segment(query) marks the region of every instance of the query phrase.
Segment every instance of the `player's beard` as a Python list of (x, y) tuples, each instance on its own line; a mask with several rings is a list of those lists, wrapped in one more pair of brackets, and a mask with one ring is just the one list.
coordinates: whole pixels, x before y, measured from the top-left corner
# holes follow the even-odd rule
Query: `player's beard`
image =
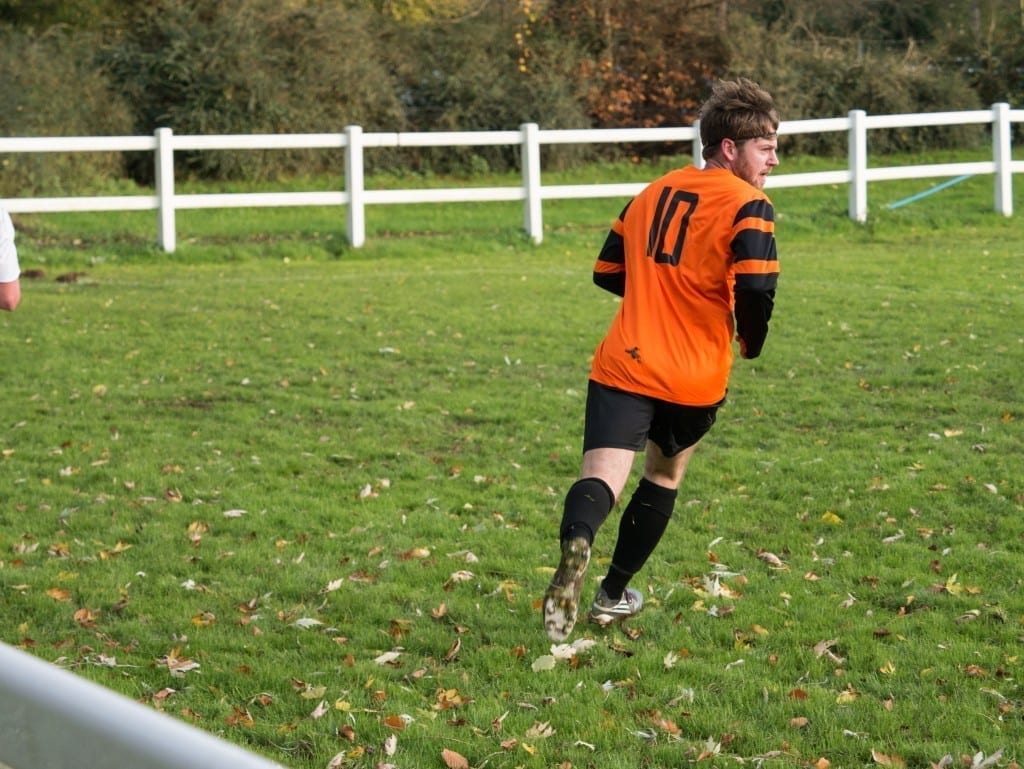
[(766, 178), (761, 172), (761, 167), (752, 163), (744, 153), (740, 153), (737, 157), (733, 165), (733, 173), (759, 190), (763, 189), (765, 184)]

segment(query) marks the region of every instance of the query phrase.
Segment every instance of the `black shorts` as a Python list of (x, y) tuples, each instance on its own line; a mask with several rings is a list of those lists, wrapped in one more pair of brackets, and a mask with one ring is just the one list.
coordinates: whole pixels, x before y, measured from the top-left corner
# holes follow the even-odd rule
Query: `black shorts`
[(655, 443), (666, 457), (672, 457), (697, 443), (711, 428), (716, 420), (718, 409), (725, 400), (711, 406), (697, 407), (677, 404), (612, 388), (591, 380), (588, 385), (583, 451), (600, 448), (621, 448), (641, 452), (649, 440)]

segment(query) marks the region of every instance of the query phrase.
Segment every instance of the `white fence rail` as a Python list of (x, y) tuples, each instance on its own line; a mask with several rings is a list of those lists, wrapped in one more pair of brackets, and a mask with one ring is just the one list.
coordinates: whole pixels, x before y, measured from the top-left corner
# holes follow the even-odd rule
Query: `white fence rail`
[(280, 765), (143, 705), (19, 650), (0, 643), (0, 769), (244, 769), (284, 769)]
[[(632, 196), (644, 186), (638, 183), (543, 186), (541, 170), (541, 149), (543, 145), (634, 142), (691, 142), (698, 163), (701, 147), (697, 126), (671, 128), (546, 130), (531, 122), (515, 130), (484, 132), (364, 133), (360, 126), (348, 126), (343, 133), (240, 135), (175, 135), (170, 128), (158, 128), (152, 137), (78, 137), (0, 138), (0, 154), (54, 152), (137, 151), (154, 152), (156, 185), (154, 195), (2, 199), (0, 204), (12, 212), (112, 211), (157, 210), (157, 242), (167, 253), (176, 249), (175, 211), (206, 208), (310, 206), (346, 206), (348, 243), (357, 248), (366, 243), (365, 210), (368, 205), (411, 203), (448, 203), (494, 201), (523, 201), (523, 229), (538, 244), (543, 238), (543, 200)], [(1024, 172), (1024, 161), (1013, 161), (1011, 149), (1012, 123), (1024, 123), (1024, 111), (999, 102), (987, 110), (875, 116), (854, 109), (845, 117), (782, 122), (780, 134), (848, 133), (848, 167), (830, 171), (771, 175), (768, 188), (849, 184), (849, 217), (864, 223), (868, 214), (867, 182), (901, 179), (994, 175), (994, 211), (1010, 217), (1013, 213), (1012, 175)], [(334, 191), (196, 194), (176, 194), (174, 175), (175, 151), (278, 149), (345, 149), (345, 190)], [(523, 181), (520, 186), (426, 189), (370, 190), (365, 186), (364, 155), (368, 149), (390, 147), (483, 146), (488, 145), (519, 146)], [(967, 125), (990, 125), (992, 140), (992, 161), (868, 168), (868, 133), (871, 129)]]

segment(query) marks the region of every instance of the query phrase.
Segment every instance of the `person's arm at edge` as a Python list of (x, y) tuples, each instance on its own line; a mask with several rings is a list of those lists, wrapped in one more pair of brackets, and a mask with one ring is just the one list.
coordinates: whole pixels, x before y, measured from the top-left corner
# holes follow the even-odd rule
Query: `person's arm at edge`
[(9, 311), (13, 311), (19, 305), (21, 297), (20, 281), (18, 280), (8, 282), (0, 283), (0, 310)]
[(19, 305), (21, 297), (20, 274), (17, 251), (14, 243), (15, 235), (14, 227), (9, 215), (6, 210), (0, 208), (0, 310), (12, 311)]

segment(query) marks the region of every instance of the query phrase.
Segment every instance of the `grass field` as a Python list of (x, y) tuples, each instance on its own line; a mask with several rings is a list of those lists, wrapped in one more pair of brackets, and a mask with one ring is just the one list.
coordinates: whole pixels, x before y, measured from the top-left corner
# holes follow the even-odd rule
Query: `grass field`
[[(553, 648), (543, 632), (538, 604), (556, 561), (561, 498), (576, 476), (588, 358), (615, 309), (615, 299), (590, 284), (592, 261), (622, 200), (547, 203), (543, 245), (527, 243), (516, 204), (384, 207), (369, 212), (367, 247), (346, 248), (337, 210), (182, 212), (176, 255), (155, 249), (152, 213), (18, 216), (21, 265), (43, 275), (23, 281), (23, 306), (1, 319), (4, 407), (0, 428), (0, 639), (296, 769), (336, 767), (468, 767), (869, 766), (1015, 766), (1024, 760), (1024, 482), (1021, 375), (1024, 370), (1024, 184), (1017, 180), (1016, 218), (991, 214), (991, 179), (976, 178), (892, 212), (884, 207), (928, 186), (920, 181), (872, 186), (869, 224), (848, 222), (845, 187), (774, 192), (783, 278), (763, 358), (737, 364), (721, 419), (693, 462), (666, 539), (634, 584), (644, 591), (648, 608), (624, 628), (577, 627), (572, 647)], [(615, 515), (598, 538), (587, 597), (609, 558)]]

